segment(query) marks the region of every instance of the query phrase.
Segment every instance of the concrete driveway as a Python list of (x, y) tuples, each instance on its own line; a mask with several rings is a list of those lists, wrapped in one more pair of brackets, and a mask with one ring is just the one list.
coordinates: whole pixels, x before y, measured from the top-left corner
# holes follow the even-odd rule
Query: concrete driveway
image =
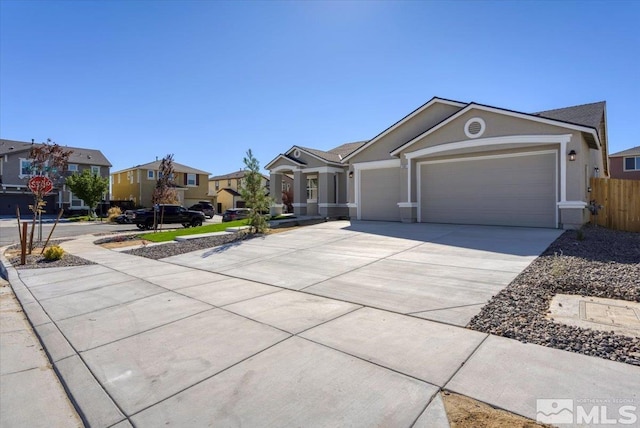
[[(350, 224), (346, 222), (331, 222), (289, 233), (278, 234), (223, 248), (172, 257), (164, 260), (171, 263), (316, 295), (462, 326), (466, 325), (487, 301), (509, 283), (561, 234), (559, 230), (449, 225), (360, 222)], [(200, 298), (201, 287), (191, 297)]]
[[(86, 422), (92, 426), (328, 426), (356, 426), (431, 427), (448, 426), (439, 390), (446, 388), (534, 419), (536, 415), (536, 397), (624, 398), (635, 395), (640, 376), (636, 367), (509, 340), (461, 328), (489, 298), (507, 284), (562, 232), (553, 230), (416, 224), (330, 222), (243, 242), (155, 261), (94, 247), (91, 235), (64, 243), (66, 250), (99, 263), (91, 266), (53, 269), (10, 271), (9, 280)], [(588, 369), (590, 376), (575, 376)]]

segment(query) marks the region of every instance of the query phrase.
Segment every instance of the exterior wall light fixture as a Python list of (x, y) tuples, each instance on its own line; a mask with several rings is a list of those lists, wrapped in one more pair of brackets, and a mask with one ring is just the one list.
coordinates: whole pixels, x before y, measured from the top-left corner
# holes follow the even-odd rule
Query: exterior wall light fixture
[(576, 160), (576, 156), (577, 154), (575, 150), (572, 150), (568, 153), (569, 161), (574, 161)]

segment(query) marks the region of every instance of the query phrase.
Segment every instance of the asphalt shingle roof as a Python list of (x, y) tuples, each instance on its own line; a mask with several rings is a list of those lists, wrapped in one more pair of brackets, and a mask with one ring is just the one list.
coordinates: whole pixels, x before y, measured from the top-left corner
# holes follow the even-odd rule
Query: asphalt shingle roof
[[(196, 169), (176, 162), (173, 162), (174, 171), (178, 173), (182, 173), (203, 174), (209, 175), (210, 173), (205, 171)], [(162, 160), (157, 160), (146, 164), (138, 165), (118, 171), (114, 172), (114, 174), (134, 169), (142, 169), (159, 170)]]
[(598, 130), (605, 110), (606, 102), (602, 101), (599, 102), (557, 109), (533, 113), (534, 115), (550, 119), (562, 121), (580, 125), (592, 127)]
[(632, 156), (636, 156), (640, 155), (640, 146), (637, 146), (632, 148), (609, 155), (609, 157), (613, 157)]
[[(59, 146), (66, 150), (73, 150), (67, 163), (76, 164), (80, 164), (102, 166), (106, 166), (111, 167), (112, 165), (100, 150), (94, 149), (65, 146), (59, 144)], [(0, 155), (30, 150), (34, 143), (0, 139)], [(41, 145), (40, 143), (35, 143), (36, 146)]]
[(336, 163), (340, 163), (343, 158), (352, 152), (356, 150), (368, 141), (361, 141), (359, 142), (355, 142), (343, 144), (328, 151), (325, 151), (299, 146), (301, 150), (302, 149), (326, 161)]
[[(244, 170), (240, 170), (235, 172), (223, 175), (213, 176), (208, 179), (210, 181), (226, 180), (231, 179), (239, 179), (244, 178), (247, 173), (248, 172)], [(261, 174), (263, 178), (264, 178), (268, 180), (270, 178), (266, 176), (262, 174)]]

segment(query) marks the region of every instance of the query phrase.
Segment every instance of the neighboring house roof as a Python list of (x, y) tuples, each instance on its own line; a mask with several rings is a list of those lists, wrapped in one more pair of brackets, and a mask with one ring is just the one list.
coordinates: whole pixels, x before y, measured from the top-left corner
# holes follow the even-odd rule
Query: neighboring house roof
[[(59, 145), (62, 148), (66, 150), (71, 150), (72, 152), (67, 163), (76, 164), (82, 164), (111, 167), (112, 165), (100, 150), (94, 149), (74, 147)], [(41, 143), (35, 143), (10, 140), (0, 139), (0, 155), (22, 152), (26, 152), (30, 151), (32, 146), (41, 146)]]
[(614, 157), (633, 156), (639, 156), (640, 154), (640, 146), (637, 146), (632, 148), (622, 151), (611, 154), (609, 157)]
[(228, 193), (232, 195), (233, 196), (241, 196), (241, 194), (235, 190), (230, 188), (222, 188), (224, 189), (220, 189), (217, 193), (223, 192), (223, 191)]
[(563, 108), (533, 113), (533, 115), (569, 123), (587, 126), (598, 129), (600, 125), (606, 106), (606, 101), (599, 102), (574, 106)]
[[(244, 170), (240, 170), (235, 172), (223, 175), (213, 176), (208, 179), (210, 181), (215, 181), (233, 179), (240, 179), (245, 177), (248, 171)], [(266, 176), (262, 174), (261, 175), (264, 179), (269, 180), (269, 177)]]
[[(204, 174), (208, 175), (211, 173), (201, 170), (197, 169), (178, 163), (174, 161), (173, 166), (175, 172), (180, 173)], [(161, 160), (156, 161), (128, 168), (118, 171), (112, 173), (115, 174), (130, 170), (140, 169), (155, 170), (160, 170)]]

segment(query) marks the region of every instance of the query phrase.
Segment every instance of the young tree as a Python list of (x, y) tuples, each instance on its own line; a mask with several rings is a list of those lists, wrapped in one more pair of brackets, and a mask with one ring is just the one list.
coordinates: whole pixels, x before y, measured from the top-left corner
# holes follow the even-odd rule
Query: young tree
[(247, 170), (243, 182), (243, 186), (241, 190), (241, 195), (245, 202), (247, 207), (251, 209), (249, 224), (253, 233), (264, 233), (268, 228), (268, 224), (263, 214), (269, 211), (272, 202), (262, 183), (263, 177), (260, 171), (260, 166), (258, 161), (253, 155), (250, 148), (243, 160)]
[(66, 178), (66, 184), (73, 193), (74, 195), (83, 200), (90, 210), (90, 215), (94, 215), (95, 211), (95, 207), (108, 189), (109, 182), (108, 179), (93, 173), (90, 170), (86, 169), (80, 174), (76, 173)]
[[(40, 144), (33, 143), (30, 151), (29, 158), (30, 163), (29, 168), (29, 176), (47, 176), (55, 185), (66, 169), (69, 158), (73, 151), (64, 149), (49, 138), (47, 141)], [(43, 191), (39, 190), (34, 193), (34, 204), (30, 207), (33, 213), (33, 220), (29, 242), (29, 255), (33, 247), (33, 237), (37, 215), (41, 213), (45, 204), (44, 199), (46, 195)]]
[[(173, 154), (167, 154), (162, 160), (160, 165), (158, 177), (152, 197), (153, 204), (177, 204), (178, 200), (174, 177)], [(157, 212), (154, 211), (154, 231), (157, 230), (158, 223)], [(160, 224), (163, 224), (164, 214), (164, 205), (160, 213)]]
[(162, 160), (160, 165), (158, 177), (152, 197), (153, 204), (174, 204), (178, 203), (177, 190), (176, 192), (174, 177), (173, 154), (167, 154)]

